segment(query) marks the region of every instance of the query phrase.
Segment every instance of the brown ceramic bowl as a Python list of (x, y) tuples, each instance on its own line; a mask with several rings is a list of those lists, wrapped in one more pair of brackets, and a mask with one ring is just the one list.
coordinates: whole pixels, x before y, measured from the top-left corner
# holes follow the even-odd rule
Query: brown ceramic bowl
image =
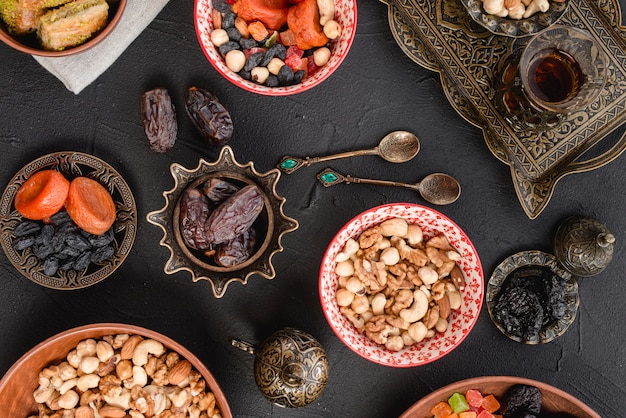
[(5, 417), (25, 418), (37, 412), (37, 405), (32, 394), (38, 386), (38, 375), (41, 370), (49, 365), (61, 362), (67, 355), (80, 341), (90, 338), (97, 339), (106, 335), (127, 334), (135, 334), (161, 342), (168, 349), (174, 351), (189, 361), (192, 365), (205, 379), (208, 389), (212, 391), (223, 418), (233, 417), (224, 394), (214, 377), (204, 364), (192, 353), (184, 347), (168, 337), (151, 330), (131, 325), (111, 323), (102, 323), (83, 326), (65, 331), (53, 336), (34, 347), (23, 356), (9, 369), (0, 382), (0, 409)]
[(441, 401), (446, 401), (455, 392), (463, 393), (470, 389), (476, 389), (485, 395), (492, 394), (501, 400), (511, 386), (518, 384), (523, 384), (535, 386), (542, 392), (542, 413), (567, 413), (577, 418), (602, 418), (596, 412), (579, 400), (565, 391), (541, 382), (525, 378), (509, 376), (483, 376), (459, 381), (438, 389), (420, 400), (403, 413), (399, 418), (428, 418), (432, 416), (430, 410)]
[[(296, 230), (299, 225), (297, 221), (285, 215), (282, 209), (286, 199), (277, 194), (276, 187), (281, 173), (277, 168), (261, 174), (256, 170), (253, 163), (240, 164), (235, 160), (232, 148), (224, 145), (217, 160), (211, 163), (201, 159), (196, 169), (188, 169), (176, 163), (171, 165), (170, 170), (175, 182), (173, 189), (162, 193), (166, 200), (165, 206), (160, 210), (147, 213), (147, 221), (161, 228), (164, 234), (160, 244), (169, 249), (171, 255), (164, 268), (164, 273), (171, 274), (181, 271), (189, 271), (193, 281), (206, 280), (211, 283), (215, 297), (223, 297), (229, 283), (235, 280), (245, 284), (250, 276), (256, 274), (271, 280), (276, 275), (271, 259), (275, 254), (283, 250), (281, 242), (283, 235)], [(257, 235), (256, 244), (249, 258), (240, 264), (226, 267), (216, 264), (211, 256), (207, 256), (204, 251), (191, 249), (186, 246), (182, 237), (180, 225), (180, 199), (186, 189), (199, 187), (211, 178), (224, 180), (236, 186), (240, 189), (248, 185), (256, 185), (263, 196), (264, 206), (253, 225)]]
[(33, 55), (49, 57), (58, 57), (72, 55), (86, 50), (98, 44), (110, 34), (118, 23), (121, 18), (127, 2), (127, 0), (107, 0), (109, 7), (109, 13), (108, 24), (101, 30), (87, 41), (75, 47), (66, 49), (59, 51), (52, 51), (43, 49), (36, 35), (32, 34), (17, 36), (9, 33), (4, 22), (0, 18), (0, 40), (11, 47), (22, 52)]

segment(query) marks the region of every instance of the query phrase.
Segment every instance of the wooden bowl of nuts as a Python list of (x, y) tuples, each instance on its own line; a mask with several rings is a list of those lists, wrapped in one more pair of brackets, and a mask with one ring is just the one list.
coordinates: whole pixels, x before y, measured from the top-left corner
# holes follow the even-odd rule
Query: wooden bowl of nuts
[[(355, 37), (357, 25), (357, 0), (327, 0), (300, 2), (292, 4), (286, 0), (272, 3), (273, 9), (256, 11), (260, 4), (245, 0), (232, 7), (226, 0), (195, 0), (194, 16), (196, 32), (200, 46), (208, 60), (221, 75), (237, 86), (251, 92), (264, 95), (281, 96), (304, 92), (320, 84), (336, 71), (347, 55)], [(319, 22), (306, 18), (318, 16)]]
[(155, 415), (169, 410), (176, 413), (185, 412), (204, 413), (209, 417), (232, 417), (228, 403), (216, 380), (204, 364), (188, 350), (168, 337), (147, 329), (125, 324), (104, 323), (83, 326), (62, 332), (40, 343), (24, 355), (9, 369), (0, 382), (0, 408), (5, 416), (22, 418), (52, 415), (53, 411), (73, 411), (76, 417), (113, 416), (127, 416), (132, 410), (146, 414), (151, 407)]
[(253, 163), (239, 164), (234, 158), (232, 148), (224, 146), (217, 161), (211, 163), (201, 159), (198, 166), (190, 170), (175, 163), (169, 168), (176, 183), (171, 190), (163, 193), (167, 203), (162, 209), (148, 213), (147, 220), (163, 230), (164, 237), (160, 244), (170, 249), (171, 255), (164, 268), (165, 273), (172, 274), (181, 270), (190, 272), (193, 281), (206, 280), (211, 283), (215, 297), (222, 297), (231, 281), (238, 281), (245, 284), (250, 276), (257, 274), (268, 279), (276, 277), (271, 258), (283, 249), (281, 242), (283, 235), (297, 229), (299, 225), (296, 220), (286, 216), (283, 211), (284, 198), (276, 193), (275, 187), (281, 173), (277, 168), (261, 174), (256, 170)]
[[(127, 0), (73, 0), (49, 2), (37, 0), (30, 1), (10, 1), (0, 2), (0, 40), (18, 51), (33, 55), (51, 57), (67, 56), (82, 52), (93, 47), (103, 40), (114, 30), (122, 16)], [(72, 27), (73, 33), (67, 27)]]
[(570, 0), (462, 0), (463, 4), (474, 21), (494, 34), (511, 37), (523, 37), (535, 34), (553, 25), (560, 19), (567, 9)]
[(412, 367), (430, 363), (448, 354), (467, 337), (478, 319), (483, 301), (484, 278), (481, 263), (475, 248), (465, 233), (452, 221), (437, 211), (420, 205), (407, 203), (395, 203), (375, 207), (360, 214), (347, 223), (335, 236), (328, 247), (322, 261), (319, 278), (319, 290), (322, 308), (329, 324), (337, 336), (354, 352), (373, 362), (392, 367)]

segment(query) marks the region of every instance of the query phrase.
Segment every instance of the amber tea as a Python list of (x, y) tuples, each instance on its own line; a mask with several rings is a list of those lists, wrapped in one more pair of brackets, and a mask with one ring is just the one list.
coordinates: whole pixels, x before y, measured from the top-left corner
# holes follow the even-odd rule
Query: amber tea
[(603, 88), (606, 80), (607, 57), (598, 41), (590, 33), (577, 28), (560, 25), (555, 25), (533, 36), (525, 47), (520, 59), (519, 68), (524, 94), (532, 106), (541, 111), (567, 113), (586, 109), (598, 96)]
[(584, 81), (584, 75), (580, 66), (573, 56), (566, 52), (555, 49), (547, 49), (537, 53), (529, 65), (528, 74), (528, 87), (540, 99), (550, 103), (557, 103), (568, 99), (576, 95), (580, 89)]

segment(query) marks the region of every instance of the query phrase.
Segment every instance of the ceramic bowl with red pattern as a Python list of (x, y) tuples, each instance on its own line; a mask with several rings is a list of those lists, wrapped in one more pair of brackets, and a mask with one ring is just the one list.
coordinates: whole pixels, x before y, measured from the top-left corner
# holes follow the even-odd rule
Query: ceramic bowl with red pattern
[(330, 41), (328, 45), (331, 52), (328, 62), (308, 75), (299, 83), (286, 86), (272, 87), (243, 78), (240, 74), (233, 71), (227, 66), (224, 58), (211, 40), (211, 34), (215, 27), (213, 19), (214, 13), (213, 0), (195, 0), (194, 16), (196, 32), (200, 46), (208, 60), (219, 73), (232, 83), (245, 90), (262, 95), (275, 96), (285, 96), (303, 92), (320, 84), (336, 71), (347, 55), (354, 40), (357, 24), (357, 0), (334, 0), (335, 8), (335, 21), (339, 23), (341, 30), (339, 37)]
[[(328, 323), (340, 340), (356, 353), (366, 359), (382, 365), (394, 367), (413, 367), (430, 363), (445, 356), (458, 346), (469, 334), (478, 319), (483, 302), (484, 280), (482, 266), (476, 250), (465, 232), (446, 216), (428, 207), (410, 203), (393, 203), (372, 208), (358, 215), (341, 228), (330, 243), (322, 260), (319, 277), (319, 292), (322, 308)], [(461, 256), (455, 262), (462, 272), (463, 282), (459, 289), (461, 297), (460, 307), (449, 314), (445, 330), (435, 331), (433, 335), (403, 347), (399, 350), (392, 350), (370, 339), (363, 330), (363, 326), (357, 327), (344, 313), (338, 302), (337, 291), (340, 286), (340, 277), (336, 272), (337, 258), (351, 238), (356, 240), (363, 232), (387, 220), (401, 217), (410, 224), (418, 224), (423, 232), (423, 240), (427, 243), (431, 238), (444, 235), (453, 250)], [(399, 328), (390, 332), (389, 336), (401, 334), (406, 330)]]

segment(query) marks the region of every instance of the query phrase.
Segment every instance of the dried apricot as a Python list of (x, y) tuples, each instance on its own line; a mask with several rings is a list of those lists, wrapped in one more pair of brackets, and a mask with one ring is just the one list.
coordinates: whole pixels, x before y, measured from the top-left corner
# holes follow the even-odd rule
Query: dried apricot
[(66, 209), (71, 218), (79, 227), (85, 231), (95, 235), (100, 235), (106, 232), (112, 225), (116, 218), (116, 207), (112, 197), (108, 190), (97, 181), (87, 177), (81, 176), (72, 180), (70, 184), (66, 204)]
[(42, 170), (35, 173), (24, 182), (17, 192), (14, 201), (14, 205), (16, 209), (23, 217), (33, 220), (41, 220), (52, 216), (62, 208), (65, 202), (69, 191), (70, 183), (60, 172), (53, 170)]

